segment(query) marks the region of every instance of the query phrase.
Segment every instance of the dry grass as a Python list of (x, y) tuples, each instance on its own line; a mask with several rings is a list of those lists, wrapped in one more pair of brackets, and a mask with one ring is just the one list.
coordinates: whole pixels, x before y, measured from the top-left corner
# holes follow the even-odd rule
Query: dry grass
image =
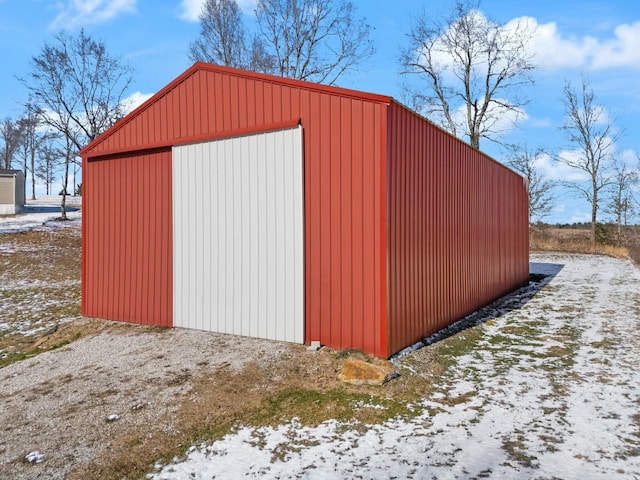
[(628, 236), (625, 240), (625, 244), (628, 248), (630, 257), (636, 264), (640, 265), (640, 227), (634, 227), (630, 232)]
[(628, 235), (617, 245), (611, 239), (596, 243), (595, 251), (590, 240), (590, 230), (582, 228), (568, 228), (546, 225), (536, 225), (530, 227), (530, 250), (536, 252), (545, 252), (552, 251), (572, 253), (599, 254), (619, 258), (632, 258), (636, 263), (640, 263), (640, 246), (637, 235), (630, 229)]
[[(4, 328), (0, 328), (0, 367), (47, 350), (55, 349), (81, 337), (88, 326), (81, 324), (65, 324), (66, 320), (80, 317), (80, 231), (76, 228), (68, 228), (57, 231), (45, 231), (3, 235), (0, 247), (0, 323), (4, 324)], [(87, 328), (93, 332), (95, 324)], [(43, 310), (42, 303), (48, 305)]]
[(0, 275), (5, 283), (12, 281), (20, 281), (27, 278), (33, 281), (44, 281), (52, 283), (57, 283), (67, 281), (78, 281), (80, 277), (80, 266), (81, 260), (80, 251), (81, 237), (79, 228), (66, 228), (56, 231), (35, 231), (22, 233), (2, 235), (2, 244), (0, 250)]

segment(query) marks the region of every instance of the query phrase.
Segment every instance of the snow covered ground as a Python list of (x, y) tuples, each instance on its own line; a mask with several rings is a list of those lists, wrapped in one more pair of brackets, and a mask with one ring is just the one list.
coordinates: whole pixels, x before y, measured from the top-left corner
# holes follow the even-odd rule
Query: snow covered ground
[[(640, 479), (640, 331), (640, 271), (628, 261), (595, 256), (553, 254), (532, 256), (532, 272), (549, 274), (549, 283), (534, 296), (527, 289), (505, 300), (497, 316), (466, 332), (463, 340), (450, 339), (440, 351), (449, 365), (429, 396), (416, 408), (416, 417), (363, 427), (329, 421), (314, 428), (300, 426), (296, 419), (275, 428), (243, 426), (211, 445), (194, 445), (184, 460), (159, 468), (149, 479), (277, 478), (458, 479), (498, 478), (517, 479)], [(400, 369), (410, 366), (410, 357), (423, 355), (431, 346), (395, 359)]]
[(70, 226), (77, 226), (81, 221), (81, 197), (67, 197), (67, 212), (68, 222), (60, 222), (56, 220), (60, 217), (60, 208), (62, 196), (44, 196), (40, 197), (36, 200), (27, 200), (27, 204), (24, 212), (18, 215), (4, 216), (0, 216), (0, 234), (7, 233), (15, 233), (34, 230), (63, 228)]

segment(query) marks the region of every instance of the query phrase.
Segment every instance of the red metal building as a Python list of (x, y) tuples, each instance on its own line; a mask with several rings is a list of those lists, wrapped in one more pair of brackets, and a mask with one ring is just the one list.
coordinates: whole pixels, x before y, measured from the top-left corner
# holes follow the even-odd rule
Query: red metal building
[(317, 341), (336, 349), (355, 348), (384, 358), (457, 320), (528, 281), (528, 204), (523, 178), (420, 117), (388, 97), (197, 63), (83, 150), (82, 315), (158, 326), (178, 326), (307, 343)]

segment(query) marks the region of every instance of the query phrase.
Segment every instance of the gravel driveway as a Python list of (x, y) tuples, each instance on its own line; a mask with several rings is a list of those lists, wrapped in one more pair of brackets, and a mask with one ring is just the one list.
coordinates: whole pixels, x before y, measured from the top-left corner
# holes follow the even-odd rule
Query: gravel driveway
[[(113, 331), (78, 340), (65, 347), (12, 364), (0, 370), (0, 423), (2, 430), (0, 437), (0, 479), (66, 478), (81, 465), (85, 465), (115, 446), (111, 442), (116, 442), (124, 433), (147, 429), (150, 424), (169, 431), (175, 427), (171, 420), (181, 403), (188, 401), (195, 380), (206, 372), (213, 372), (222, 366), (231, 375), (249, 362), (274, 363), (291, 347), (282, 343), (179, 329), (162, 330), (133, 325), (114, 326)], [(41, 454), (42, 463), (27, 463), (24, 458), (33, 451)]]

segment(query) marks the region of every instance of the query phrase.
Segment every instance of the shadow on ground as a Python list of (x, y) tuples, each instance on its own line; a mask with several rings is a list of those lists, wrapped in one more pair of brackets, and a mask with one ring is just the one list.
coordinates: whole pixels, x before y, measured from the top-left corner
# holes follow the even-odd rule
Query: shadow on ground
[(424, 338), (419, 342), (401, 351), (391, 358), (401, 357), (410, 352), (448, 338), (458, 333), (502, 316), (514, 310), (520, 309), (525, 305), (547, 284), (561, 271), (565, 265), (561, 264), (530, 262), (530, 275), (528, 284), (513, 291), (503, 296), (498, 299), (428, 337)]
[[(60, 206), (38, 206), (30, 205), (25, 207), (23, 213), (29, 214), (30, 213), (34, 214), (37, 213), (56, 213), (60, 212), (61, 208)], [(66, 207), (66, 211), (69, 212), (77, 211), (79, 208), (67, 205)]]

